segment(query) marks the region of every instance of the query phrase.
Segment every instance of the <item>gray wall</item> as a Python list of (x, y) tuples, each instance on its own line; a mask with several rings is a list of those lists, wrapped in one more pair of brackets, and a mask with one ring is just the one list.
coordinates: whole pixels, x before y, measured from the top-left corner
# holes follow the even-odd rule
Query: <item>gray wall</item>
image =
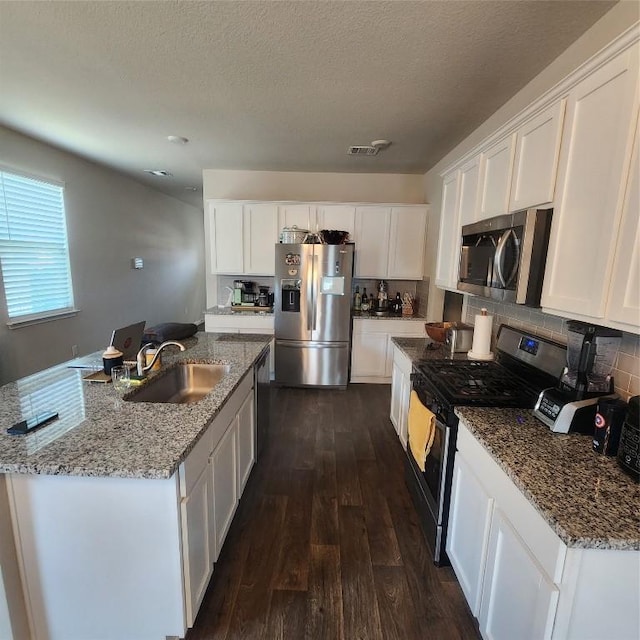
[[(6, 327), (7, 313), (4, 295), (0, 295), (0, 380), (2, 384), (71, 358), (73, 345), (77, 345), (79, 354), (85, 354), (106, 347), (113, 328), (144, 319), (148, 326), (166, 321), (197, 322), (203, 317), (205, 295), (203, 221), (202, 210), (160, 193), (111, 170), (0, 126), (0, 164), (3, 169), (20, 171), (65, 183), (65, 198), (71, 267), (76, 306), (80, 311), (76, 316), (13, 329)], [(130, 261), (133, 256), (144, 258), (144, 270), (131, 270)]]

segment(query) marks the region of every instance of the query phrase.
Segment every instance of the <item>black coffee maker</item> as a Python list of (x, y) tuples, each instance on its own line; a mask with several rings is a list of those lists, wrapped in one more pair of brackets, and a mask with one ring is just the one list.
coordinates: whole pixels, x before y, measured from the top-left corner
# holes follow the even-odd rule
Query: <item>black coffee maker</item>
[(575, 431), (592, 435), (598, 398), (613, 394), (614, 385), (612, 372), (622, 335), (620, 331), (576, 321), (568, 321), (567, 363), (556, 387), (542, 391), (534, 409), (534, 414), (554, 432), (566, 433)]

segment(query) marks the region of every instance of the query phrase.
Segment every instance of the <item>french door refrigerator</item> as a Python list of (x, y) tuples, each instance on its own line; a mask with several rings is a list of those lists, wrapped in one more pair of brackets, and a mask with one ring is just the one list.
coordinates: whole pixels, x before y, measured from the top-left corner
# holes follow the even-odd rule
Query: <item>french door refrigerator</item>
[(334, 387), (346, 388), (349, 374), (351, 330), (351, 287), (354, 253), (354, 244), (331, 245), (319, 244), (276, 244), (276, 251), (274, 312), (275, 310), (275, 381), (277, 385), (286, 386)]

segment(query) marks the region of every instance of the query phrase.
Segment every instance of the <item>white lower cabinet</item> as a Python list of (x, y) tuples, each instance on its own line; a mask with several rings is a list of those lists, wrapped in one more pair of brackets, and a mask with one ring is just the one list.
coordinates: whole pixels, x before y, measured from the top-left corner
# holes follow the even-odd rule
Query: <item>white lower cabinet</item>
[(246, 398), (238, 414), (237, 435), (238, 460), (237, 477), (238, 494), (242, 494), (255, 460), (256, 448), (256, 422), (254, 418), (254, 409), (255, 403), (252, 395), (246, 396)]
[(558, 599), (559, 589), (544, 571), (507, 517), (500, 509), (496, 508), (493, 512), (487, 558), (479, 618), (480, 630), (484, 638), (495, 640), (539, 640), (551, 638)]
[(212, 478), (206, 466), (188, 495), (181, 500), (181, 514), (186, 608), (188, 624), (192, 625), (213, 572), (213, 552), (209, 532), (212, 526), (211, 517), (212, 487)]
[(446, 550), (463, 592), (473, 615), (477, 617), (480, 610), (480, 601), (483, 573), (488, 545), (491, 518), (494, 501), (461, 455), (456, 455), (452, 484), (450, 513), (446, 545)]
[(353, 318), (353, 327), (350, 383), (380, 383), (387, 384), (391, 382), (392, 375), (394, 346), (390, 338), (394, 336), (415, 337), (426, 337), (424, 329), (424, 319), (379, 319)]
[(412, 370), (412, 364), (410, 358), (403, 353), (401, 349), (394, 345), (393, 352), (391, 391), (391, 400), (390, 419), (403, 446), (406, 450), (407, 442), (407, 436), (408, 414), (411, 386), (410, 378)]
[(450, 560), (473, 615), (478, 619), (481, 635), (486, 640), (610, 640), (636, 640), (640, 635), (640, 617), (637, 612), (640, 599), (640, 553), (630, 550), (568, 548), (461, 420), (459, 424), (446, 548)]
[(205, 331), (217, 333), (249, 333), (268, 334), (272, 335), (274, 332), (274, 314), (261, 314), (254, 312), (232, 312), (232, 314), (227, 314), (205, 313)]
[(239, 500), (238, 493), (237, 473), (238, 463), (237, 428), (238, 421), (236, 416), (227, 429), (211, 456), (211, 468), (213, 480), (213, 504), (215, 540), (215, 555), (213, 559), (217, 560), (233, 518)]

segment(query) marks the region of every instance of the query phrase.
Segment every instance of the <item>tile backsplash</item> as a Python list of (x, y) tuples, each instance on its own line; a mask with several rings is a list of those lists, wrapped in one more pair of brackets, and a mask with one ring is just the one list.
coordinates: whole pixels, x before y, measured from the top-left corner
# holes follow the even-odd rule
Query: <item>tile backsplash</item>
[[(501, 323), (530, 331), (538, 335), (566, 344), (567, 340), (566, 319), (544, 313), (538, 309), (507, 303), (502, 303), (479, 297), (465, 296), (465, 309), (463, 309), (463, 317), (468, 324), (474, 324), (476, 314), (480, 314), (482, 308), (486, 308), (489, 315), (493, 315), (493, 343), (495, 344), (496, 334)], [(616, 393), (626, 400), (631, 396), (640, 395), (640, 336), (624, 332), (616, 360), (613, 373)]]

